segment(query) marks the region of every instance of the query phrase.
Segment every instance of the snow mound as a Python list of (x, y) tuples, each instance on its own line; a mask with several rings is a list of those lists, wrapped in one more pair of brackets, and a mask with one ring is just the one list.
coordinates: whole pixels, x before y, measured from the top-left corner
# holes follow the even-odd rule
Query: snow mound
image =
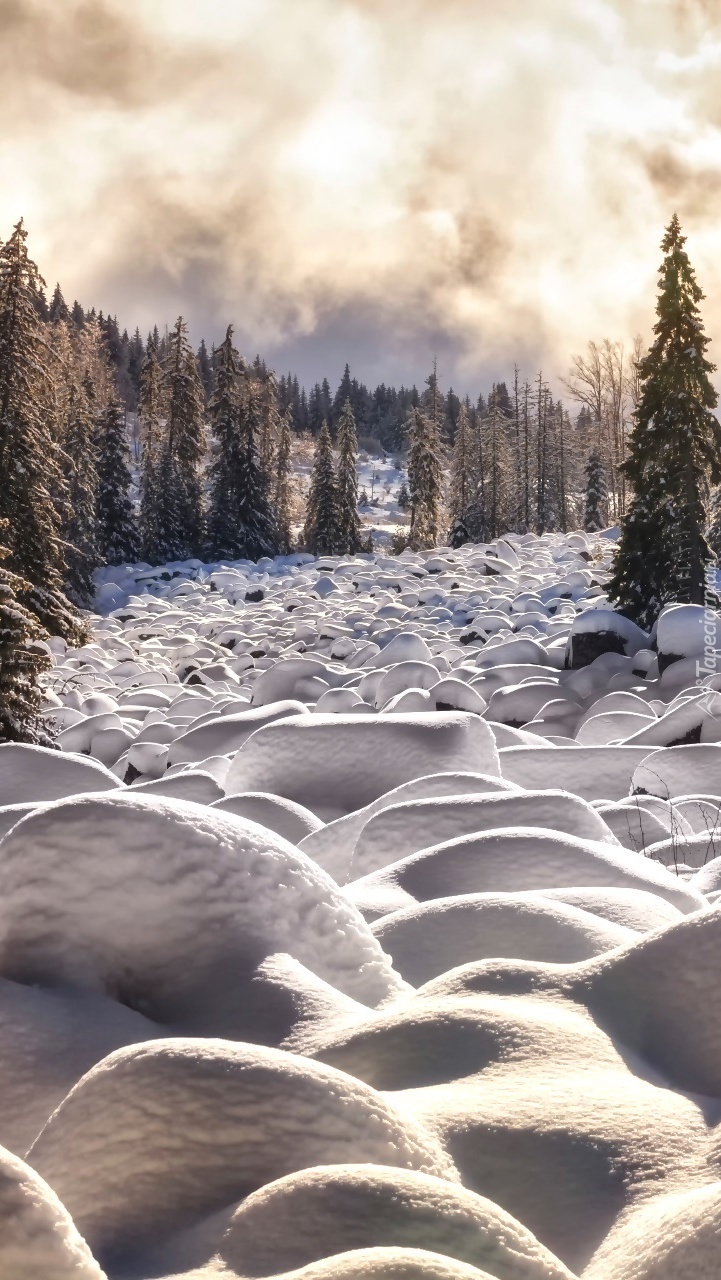
[[(499, 775), (498, 755), (492, 733), (482, 719), (470, 713), (442, 713), (434, 712), (395, 716), (307, 715), (294, 717), (268, 725), (254, 733), (235, 755), (226, 782), (227, 793), (262, 789), (301, 803), (326, 822), (366, 805), (396, 786), (434, 772), (465, 771)], [(358, 760), (364, 761), (362, 770), (357, 769)]]
[(221, 1245), (220, 1258), (239, 1273), (263, 1278), (299, 1268), (329, 1255), (375, 1247), (415, 1248), (445, 1255), (509, 1280), (571, 1280), (571, 1273), (521, 1225), (492, 1202), (451, 1183), (425, 1175), (367, 1165), (312, 1168), (271, 1183), (249, 1197), (236, 1212)]
[(605, 887), (601, 888), (578, 888), (546, 889), (542, 891), (542, 897), (563, 902), (628, 929), (640, 932), (645, 932), (679, 922), (682, 917), (681, 911), (656, 893), (643, 890)]
[(22, 744), (0, 743), (0, 805), (11, 805), (55, 800), (81, 793), (110, 791), (120, 786), (118, 779), (99, 763), (80, 756), (70, 755), (46, 748)]
[(348, 887), (348, 896), (359, 905), (367, 894), (382, 891), (397, 900), (396, 909), (450, 895), (537, 890), (567, 886), (633, 888), (657, 894), (688, 914), (706, 905), (702, 896), (658, 864), (611, 845), (535, 828), (512, 828), (466, 836), (417, 852), (383, 870), (363, 878)]
[[(718, 635), (721, 624), (721, 615), (700, 605), (684, 604), (671, 604), (662, 610), (656, 625), (656, 640), (659, 658), (659, 668), (661, 672), (680, 659), (701, 657), (709, 643), (709, 638)], [(713, 664), (710, 669), (712, 673), (718, 668)], [(711, 645), (713, 651), (713, 639)]]
[(0, 970), (15, 981), (70, 985), (103, 992), (161, 1022), (211, 1034), (247, 1034), (254, 1027), (248, 985), (255, 967), (268, 955), (291, 947), (296, 958), (347, 994), (374, 1005), (402, 986), (362, 918), (314, 863), (277, 834), (244, 819), (184, 802), (126, 794), (61, 802), (26, 817), (0, 841), (0, 894), (4, 905), (0, 951)]
[[(619, 1065), (618, 1056), (605, 1033), (596, 1027), (584, 1008), (566, 999), (524, 998), (510, 1002), (495, 993), (477, 994), (472, 986), (460, 991), (452, 987), (451, 975), (463, 975), (484, 967), (480, 964), (461, 967), (419, 989), (412, 1001), (367, 1015), (354, 1025), (325, 1029), (309, 1028), (302, 1038), (303, 1052), (366, 1081), (378, 1089), (400, 1091), (467, 1081), (486, 1087), (502, 1066), (552, 1068), (554, 1061), (572, 1061), (605, 1068)], [(548, 966), (535, 966), (536, 973), (545, 974)], [(566, 974), (566, 967), (558, 967), (558, 974)]]
[(601, 919), (590, 912), (564, 903), (518, 895), (465, 894), (457, 897), (441, 898), (385, 916), (372, 929), (397, 970), (413, 986), (420, 986), (434, 977), (471, 960), (499, 957), (568, 963), (586, 959), (631, 942), (637, 936), (634, 931)]
[(721, 745), (689, 744), (669, 747), (664, 750), (647, 752), (644, 759), (637, 765), (633, 774), (633, 789), (635, 793), (648, 794), (666, 799), (697, 793), (718, 794), (721, 790)]
[(521, 794), (497, 792), (475, 796), (455, 796), (408, 801), (387, 807), (367, 820), (359, 835), (352, 856), (352, 872), (357, 879), (421, 849), (461, 836), (493, 829), (518, 826), (546, 828), (587, 839), (617, 844), (616, 839), (596, 811), (577, 797), (561, 791), (527, 791)]
[(213, 775), (204, 771), (187, 769), (175, 774), (167, 774), (157, 779), (132, 783), (132, 794), (136, 795), (171, 798), (202, 805), (212, 805), (224, 796), (223, 789)]
[(49, 1185), (23, 1161), (0, 1148), (0, 1274), (8, 1280), (106, 1280), (105, 1275), (77, 1230), (69, 1214)]
[[(669, 834), (669, 826), (656, 814), (636, 801), (628, 801), (615, 804), (605, 805), (598, 810), (603, 821), (617, 839), (624, 847), (634, 851), (642, 851), (659, 841), (665, 840)], [(686, 823), (679, 820), (679, 834), (686, 833)]]
[(614, 1036), (641, 1055), (677, 1088), (721, 1098), (721, 1014), (705, 994), (721, 960), (721, 913), (713, 908), (653, 933), (605, 959), (595, 960), (571, 982), (574, 991), (582, 998), (597, 1019)]
[(299, 845), (302, 839), (323, 828), (323, 824), (307, 809), (295, 802), (264, 792), (247, 792), (234, 794), (215, 801), (212, 807), (222, 812), (226, 812), (249, 820), (276, 832), (291, 843)]
[(587, 666), (604, 653), (615, 653), (632, 656), (647, 645), (649, 638), (637, 625), (622, 615), (610, 609), (599, 608), (587, 610), (577, 615), (574, 619), (569, 638), (566, 657), (566, 666), (575, 668)]
[(448, 997), (449, 975), (422, 989), (406, 1007), (373, 1015), (364, 1026), (340, 1031), (316, 1046), (315, 1057), (375, 1081), (377, 1087), (403, 1088), (402, 1101), (419, 1120), (432, 1126), (452, 1153), (466, 1187), (488, 1197), (523, 1224), (573, 1272), (580, 1273), (625, 1211), (693, 1174), (702, 1178), (708, 1143), (706, 1121), (694, 1102), (635, 1074), (611, 1037), (598, 1027), (578, 999), (559, 990), (570, 969), (580, 972), (589, 966), (535, 966), (535, 975), (547, 984), (537, 995), (474, 994), (471, 988)]
[(706, 1186), (683, 1189), (654, 1200), (634, 1213), (610, 1235), (585, 1273), (588, 1280), (700, 1280), (712, 1279), (718, 1267), (718, 1240), (721, 1229), (721, 1182), (713, 1182)]
[(268, 704), (232, 715), (222, 715), (215, 717), (196, 727), (191, 727), (173, 742), (168, 753), (168, 764), (202, 761), (209, 756), (237, 751), (251, 734), (260, 728), (277, 720), (305, 712), (306, 708), (298, 701), (286, 700)]
[(616, 802), (631, 794), (634, 772), (649, 753), (648, 747), (604, 746), (586, 747), (544, 747), (540, 750), (518, 747), (505, 748), (500, 753), (500, 769), (504, 778), (530, 789), (547, 789), (553, 787), (562, 777), (564, 789), (588, 801), (603, 799)]
[[(445, 1256), (418, 1249), (403, 1249), (379, 1247), (354, 1251), (330, 1257), (275, 1278), (275, 1280), (497, 1280), (486, 1272)], [(237, 1272), (217, 1271), (213, 1265), (213, 1270), (205, 1268), (188, 1276), (189, 1280), (233, 1280)], [(238, 1280), (252, 1280), (246, 1273)]]
[(383, 1164), (456, 1179), (454, 1168), (432, 1137), (370, 1087), (330, 1067), (282, 1051), (210, 1039), (176, 1039), (118, 1050), (87, 1074), (64, 1099), (27, 1155), (34, 1168), (53, 1186), (98, 1257), (141, 1250), (239, 1201), (257, 1188), (290, 1173), (319, 1164)]
[(117, 1048), (156, 1038), (161, 1030), (142, 1015), (98, 994), (63, 986), (42, 987), (15, 983), (1, 978), (0, 983), (0, 1144), (20, 1155), (24, 1154), (49, 1117), (75, 1083), (93, 1066)]
[(304, 838), (299, 846), (342, 884), (349, 878), (353, 853), (358, 837), (371, 818), (394, 805), (417, 798), (481, 795), (499, 791), (520, 793), (521, 789), (497, 777), (483, 774), (454, 772), (434, 774), (412, 780), (386, 792), (370, 804), (320, 827), (318, 831)]

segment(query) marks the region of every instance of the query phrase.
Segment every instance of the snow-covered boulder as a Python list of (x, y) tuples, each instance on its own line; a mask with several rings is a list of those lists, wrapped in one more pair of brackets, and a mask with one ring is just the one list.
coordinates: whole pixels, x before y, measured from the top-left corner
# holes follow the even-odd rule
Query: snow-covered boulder
[(544, 747), (540, 750), (517, 747), (502, 749), (500, 753), (501, 774), (504, 778), (530, 789), (546, 789), (561, 786), (565, 790), (588, 801), (601, 799), (616, 801), (627, 797), (631, 792), (636, 769), (650, 752), (647, 747), (605, 746), (583, 747)]
[(516, 828), (466, 836), (417, 852), (378, 872), (358, 880), (348, 887), (348, 896), (359, 905), (370, 896), (387, 895), (387, 912), (451, 895), (582, 886), (634, 888), (658, 894), (686, 913), (700, 910), (705, 904), (701, 894), (667, 871), (665, 867), (613, 845), (534, 828)]
[(43, 987), (0, 979), (0, 1144), (20, 1155), (24, 1154), (62, 1098), (85, 1072), (116, 1048), (158, 1037), (160, 1029), (141, 1014), (93, 991), (85, 991), (62, 985)]
[(53, 1186), (97, 1256), (124, 1254), (127, 1260), (244, 1198), (250, 1192), (288, 1173), (320, 1164), (384, 1164), (455, 1179), (454, 1167), (432, 1136), (371, 1087), (328, 1066), (282, 1051), (212, 1039), (159, 1040), (113, 1053), (83, 1078), (53, 1115), (27, 1156), (35, 1170)]
[(8, 1280), (106, 1280), (105, 1273), (93, 1257), (85, 1241), (79, 1233), (70, 1215), (52, 1188), (28, 1164), (0, 1148), (0, 1274)]
[(415, 987), (468, 961), (499, 957), (565, 963), (588, 959), (634, 940), (635, 932), (568, 904), (522, 895), (467, 894), (436, 899), (386, 916), (373, 926), (374, 933), (400, 973)]
[(251, 734), (265, 725), (286, 717), (304, 713), (306, 709), (303, 703), (289, 699), (284, 701), (272, 702), (230, 715), (221, 715), (213, 717), (202, 724), (191, 727), (174, 741), (168, 753), (168, 763), (198, 762), (210, 755), (231, 753), (237, 751)]
[(469, 712), (435, 712), (392, 716), (312, 715), (297, 716), (265, 726), (250, 737), (236, 754), (225, 782), (227, 792), (263, 790), (300, 802), (326, 822), (360, 808), (402, 783), (440, 771), (464, 771), (498, 775), (498, 754), (492, 732), (484, 721)]
[(633, 774), (632, 785), (634, 793), (648, 794), (668, 800), (678, 796), (685, 796), (696, 792), (721, 796), (721, 744), (687, 744), (648, 752), (643, 760), (638, 763)]
[(241, 818), (191, 803), (127, 794), (72, 800), (46, 807), (22, 820), (0, 842), (0, 896), (3, 902), (0, 972), (16, 981), (68, 985), (105, 993), (167, 1025), (177, 1025), (205, 1034), (231, 1034), (253, 1039), (273, 1036), (278, 1010), (253, 1009), (252, 974), (267, 955), (289, 950), (308, 968), (358, 1000), (374, 1005), (402, 987), (364, 921), (320, 868), (276, 833)]
[(359, 834), (374, 815), (392, 806), (414, 799), (442, 796), (461, 796), (482, 795), (490, 792), (519, 793), (521, 789), (495, 776), (460, 772), (451, 772), (430, 775), (411, 780), (385, 793), (368, 805), (322, 826), (300, 842), (300, 847), (342, 885), (350, 875), (352, 856)]
[(585, 610), (575, 616), (567, 644), (565, 664), (566, 668), (578, 668), (588, 666), (602, 654), (615, 653), (630, 657), (648, 645), (650, 636), (630, 620), (611, 609), (598, 608)]
[(721, 961), (721, 916), (718, 908), (692, 915), (670, 927), (652, 933), (606, 958), (600, 957), (568, 979), (572, 990), (587, 1004), (597, 1021), (615, 1037), (637, 1052), (677, 1088), (713, 1097), (721, 1097), (721, 1011), (707, 997), (708, 983), (713, 984)]
[(618, 843), (596, 810), (578, 797), (559, 790), (516, 793), (494, 792), (477, 795), (460, 795), (407, 800), (385, 807), (366, 822), (359, 834), (352, 854), (351, 869), (354, 879), (367, 875), (418, 850), (467, 834), (520, 826), (550, 829), (587, 839)]
[(657, 894), (647, 890), (613, 887), (580, 887), (576, 888), (546, 889), (539, 892), (543, 899), (563, 902), (628, 929), (643, 933), (681, 921), (683, 913), (679, 909)]
[(0, 804), (6, 805), (54, 800), (78, 794), (113, 790), (121, 786), (120, 781), (101, 764), (80, 755), (68, 754), (43, 747), (11, 743), (0, 744)]
[(610, 1232), (585, 1274), (589, 1280), (704, 1280), (712, 1280), (718, 1264), (718, 1239), (721, 1232), (721, 1182), (716, 1180), (704, 1186), (679, 1187), (640, 1206)]
[(496, 1204), (461, 1187), (427, 1175), (369, 1165), (321, 1166), (289, 1175), (254, 1192), (235, 1212), (218, 1255), (240, 1274), (269, 1276), (303, 1267), (325, 1256), (373, 1247), (425, 1249), (484, 1269), (488, 1267), (512, 1280), (572, 1280), (571, 1274), (531, 1233)]
[(717, 674), (721, 669), (721, 614), (712, 609), (706, 609), (703, 605), (681, 604), (670, 604), (662, 610), (656, 623), (655, 636), (660, 673), (681, 659), (698, 659), (700, 676)]
[(225, 797), (214, 802), (213, 808), (245, 818), (278, 833), (285, 839), (296, 845), (307, 836), (321, 829), (323, 825), (315, 815), (298, 803), (265, 792), (247, 792)]

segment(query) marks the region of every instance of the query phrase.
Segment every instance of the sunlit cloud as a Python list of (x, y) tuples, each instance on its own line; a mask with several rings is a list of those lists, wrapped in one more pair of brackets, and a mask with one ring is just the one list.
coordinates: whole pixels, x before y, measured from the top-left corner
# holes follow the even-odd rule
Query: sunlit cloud
[(143, 329), (186, 313), (195, 336), (217, 337), (230, 319), (248, 350), (264, 350), (281, 368), (296, 363), (303, 377), (336, 376), (344, 359), (366, 378), (419, 379), (437, 351), (444, 380), (470, 391), (511, 372), (515, 359), (556, 379), (588, 338), (630, 339), (636, 331), (650, 332), (661, 233), (677, 207), (706, 296), (705, 315), (710, 335), (721, 339), (721, 80), (721, 35), (714, 5), (678, 0), (449, 0), (442, 6), (427, 0), (214, 0), (84, 0), (0, 0), (0, 234), (24, 214), (35, 255), (50, 283)]

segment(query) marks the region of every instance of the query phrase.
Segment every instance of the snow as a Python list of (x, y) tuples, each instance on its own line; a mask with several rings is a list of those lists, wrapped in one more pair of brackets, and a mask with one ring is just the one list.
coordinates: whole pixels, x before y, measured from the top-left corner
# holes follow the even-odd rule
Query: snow
[(490, 1267), (515, 1280), (537, 1277), (546, 1280), (569, 1280), (570, 1273), (523, 1227), (491, 1201), (462, 1188), (420, 1173), (393, 1171), (373, 1165), (325, 1166), (287, 1176), (255, 1192), (237, 1210), (222, 1241), (221, 1256), (228, 1266), (260, 1276), (290, 1271), (317, 1260), (323, 1251), (342, 1253), (379, 1246), (437, 1251), (442, 1244), (445, 1255), (478, 1268)]
[(714, 998), (721, 966), (721, 679), (714, 673), (716, 615), (691, 605), (666, 607), (650, 636), (611, 610), (605, 591), (617, 533), (507, 536), (489, 545), (387, 555), (384, 540), (403, 526), (390, 460), (368, 459), (361, 485), (378, 469), (381, 504), (364, 513), (380, 531), (375, 554), (111, 567), (100, 574), (91, 641), (76, 650), (51, 637), (44, 718), (59, 731), (58, 750), (0, 745), (0, 1123), (1, 1275), (19, 1279), (366, 1280), (680, 1280), (717, 1274), (721, 1021)]
[(53, 800), (80, 793), (110, 790), (119, 786), (119, 781), (98, 762), (76, 755), (68, 756), (47, 748), (6, 743), (0, 745), (0, 803), (7, 805)]
[(368, 1085), (332, 1068), (280, 1050), (213, 1039), (175, 1038), (117, 1050), (82, 1078), (55, 1112), (27, 1155), (33, 1166), (54, 1187), (95, 1253), (133, 1252), (230, 1205), (257, 1188), (291, 1172), (325, 1163), (385, 1164), (455, 1179), (453, 1167), (434, 1138)]
[(0, 1274), (13, 1280), (40, 1280), (45, 1277), (55, 1280), (105, 1280), (105, 1276), (58, 1197), (36, 1172), (21, 1160), (0, 1148)]
[(519, 794), (496, 792), (474, 796), (460, 795), (443, 798), (415, 799), (387, 807), (367, 821), (360, 832), (352, 854), (351, 868), (356, 878), (369, 874), (421, 849), (461, 836), (510, 826), (530, 826), (565, 832), (572, 835), (616, 844), (615, 838), (595, 810), (576, 797), (561, 791), (551, 790)]
[[(498, 774), (498, 755), (491, 730), (483, 720), (469, 712), (419, 713), (391, 715), (370, 715), (359, 719), (352, 715), (308, 715), (293, 716), (264, 726), (250, 737), (236, 754), (227, 779), (231, 791), (263, 789), (303, 804), (324, 821), (344, 815), (367, 804), (394, 787), (434, 771), (478, 771)], [(349, 768), (349, 762), (357, 760), (361, 766), (356, 773)]]
[(456, 897), (440, 898), (384, 916), (374, 928), (375, 935), (393, 960), (394, 966), (410, 984), (417, 987), (437, 976), (472, 960), (500, 957), (566, 963), (586, 959), (633, 940), (637, 935), (628, 928), (600, 920), (591, 913), (565, 903), (544, 901), (540, 895), (532, 902), (523, 895), (463, 894)]
[(385, 793), (374, 802), (324, 826), (301, 842), (301, 847), (317, 862), (332, 874), (338, 883), (344, 883), (350, 873), (351, 861), (358, 837), (373, 816), (396, 804), (416, 798), (457, 795), (467, 796), (501, 790), (516, 791), (521, 790), (495, 776), (467, 773), (441, 773), (415, 779)]
[(703, 907), (703, 898), (659, 864), (606, 842), (592, 841), (538, 828), (514, 827), (456, 838), (414, 853), (382, 870), (353, 882), (347, 890), (351, 899), (361, 905), (369, 889), (376, 893), (380, 888), (399, 900), (399, 906), (410, 905), (410, 900), (427, 901), (448, 895), (582, 886), (627, 887), (654, 892), (687, 913)]
[(671, 657), (702, 657), (706, 648), (710, 649), (710, 665), (704, 674), (714, 674), (718, 668), (716, 664), (721, 658), (721, 637), (721, 614), (714, 610), (698, 605), (682, 605), (676, 604), (663, 608), (656, 625), (656, 639), (659, 655), (667, 660)]
[(282, 837), (254, 823), (207, 806), (129, 791), (124, 794), (72, 800), (47, 806), (21, 820), (0, 844), (0, 892), (4, 905), (0, 960), (3, 973), (16, 981), (66, 984), (108, 994), (160, 1021), (199, 1030), (211, 1027), (219, 1034), (249, 1032), (245, 988), (255, 966), (271, 953), (288, 949), (312, 970), (359, 1000), (375, 1005), (402, 986), (365, 923), (325, 873)]
[(521, 746), (502, 749), (500, 753), (501, 774), (505, 779), (532, 789), (553, 787), (561, 776), (566, 790), (586, 800), (619, 800), (629, 795), (636, 769), (649, 754), (648, 750), (640, 747), (602, 745), (591, 747), (543, 747), (540, 751)]
[(718, 790), (721, 780), (721, 745), (686, 744), (669, 747), (663, 751), (648, 752), (633, 772), (633, 792), (650, 794), (666, 799), (697, 794), (715, 794), (714, 787)]

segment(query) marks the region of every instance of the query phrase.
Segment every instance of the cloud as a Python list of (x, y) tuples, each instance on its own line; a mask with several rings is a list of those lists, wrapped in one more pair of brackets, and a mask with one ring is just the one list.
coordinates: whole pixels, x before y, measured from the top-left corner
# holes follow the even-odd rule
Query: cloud
[(103, 0), (66, 0), (62, 7), (47, 0), (0, 0), (0, 81), (2, 96), (8, 101), (30, 84), (86, 101), (89, 107), (106, 106), (132, 109), (157, 100), (172, 91), (174, 83), (190, 80), (200, 71), (211, 67), (214, 59), (207, 54), (203, 58), (189, 50), (169, 51), (126, 11)]
[(693, 0), (510, 0), (395, 0), (216, 0), (212, 6), (193, 0), (66, 0), (0, 0), (0, 228), (24, 212), (43, 273), (67, 291), (143, 327), (186, 313), (196, 336), (218, 336), (232, 319), (247, 350), (265, 350), (281, 368), (295, 358), (304, 377), (335, 376), (347, 357), (360, 376), (420, 378), (437, 351), (445, 380), (470, 391), (512, 372), (513, 360), (557, 378), (588, 338), (628, 338), (640, 327), (650, 332), (660, 234), (677, 206), (705, 292), (708, 330), (721, 336), (721, 246), (715, 211), (721, 172), (721, 35), (714, 5)]

